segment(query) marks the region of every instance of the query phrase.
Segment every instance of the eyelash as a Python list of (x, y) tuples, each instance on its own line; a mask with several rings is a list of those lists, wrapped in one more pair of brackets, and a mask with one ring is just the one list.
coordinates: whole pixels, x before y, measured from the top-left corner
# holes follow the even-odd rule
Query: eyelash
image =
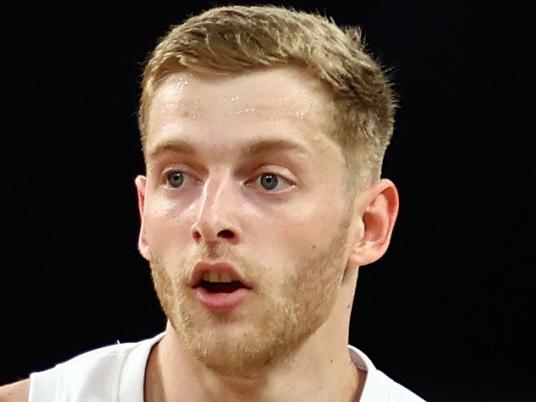
[[(179, 169), (171, 169), (164, 172), (163, 177), (164, 184), (169, 188), (174, 189), (178, 189), (184, 186), (184, 182), (187, 178), (192, 179), (192, 176), (183, 170)], [(253, 180), (246, 181), (246, 186), (250, 186), (255, 183), (261, 186), (258, 182), (260, 178), (264, 175), (270, 175), (274, 176), (278, 178), (278, 185), (282, 182), (286, 183), (286, 187), (292, 188), (296, 184), (291, 180), (278, 173), (271, 171), (266, 170), (254, 176)], [(178, 173), (182, 174), (183, 180), (178, 187), (171, 186), (169, 183), (169, 179), (172, 175)], [(273, 193), (279, 193), (287, 190), (271, 191), (273, 190), (263, 189), (264, 192)]]
[[(259, 174), (257, 174), (254, 178), (254, 182), (257, 183), (260, 178), (264, 175), (269, 175), (276, 176), (280, 182), (281, 181), (286, 182), (288, 187), (291, 188), (295, 185), (294, 184), (293, 182), (282, 175), (271, 171), (264, 171)], [(284, 190), (274, 191), (266, 189), (263, 189), (263, 191), (271, 193), (280, 193), (289, 190)], [(246, 183), (247, 184), (250, 182)], [(260, 182), (259, 185), (260, 187)]]

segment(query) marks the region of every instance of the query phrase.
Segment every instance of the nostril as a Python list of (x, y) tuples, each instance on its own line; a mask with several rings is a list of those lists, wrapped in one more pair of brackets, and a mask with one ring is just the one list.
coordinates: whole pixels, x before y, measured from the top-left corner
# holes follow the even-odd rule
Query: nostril
[(230, 239), (234, 237), (234, 233), (230, 230), (223, 230), (218, 233), (218, 236), (226, 239)]
[(235, 231), (228, 229), (221, 230), (217, 233), (209, 230), (207, 230), (206, 234), (203, 230), (199, 230), (199, 228), (192, 228), (191, 235), (193, 239), (196, 243), (206, 242), (211, 243), (217, 242), (219, 240), (225, 240), (234, 242), (238, 240), (238, 237)]
[(193, 233), (193, 237), (195, 241), (200, 241), (201, 239), (201, 235), (199, 231), (195, 230)]

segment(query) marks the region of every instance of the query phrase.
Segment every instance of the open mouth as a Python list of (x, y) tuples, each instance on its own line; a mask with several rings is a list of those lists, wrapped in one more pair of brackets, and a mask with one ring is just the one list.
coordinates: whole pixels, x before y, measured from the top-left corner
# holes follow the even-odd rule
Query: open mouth
[(217, 283), (211, 282), (203, 281), (198, 285), (203, 288), (207, 291), (211, 293), (231, 293), (239, 289), (246, 288), (241, 282), (237, 281), (233, 281), (229, 283)]
[(214, 271), (209, 271), (204, 273), (202, 278), (195, 287), (200, 287), (210, 293), (231, 293), (240, 289), (249, 289), (240, 281), (232, 278), (229, 273), (223, 272), (219, 273)]
[(204, 308), (209, 311), (218, 312), (229, 312), (235, 309), (253, 295), (254, 283), (248, 283), (232, 265), (224, 262), (213, 263), (199, 262), (196, 266), (190, 283), (195, 292), (195, 296)]

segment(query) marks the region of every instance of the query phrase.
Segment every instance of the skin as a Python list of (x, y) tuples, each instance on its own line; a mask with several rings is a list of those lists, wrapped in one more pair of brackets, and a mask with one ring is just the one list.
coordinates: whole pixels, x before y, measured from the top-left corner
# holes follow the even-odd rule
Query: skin
[[(359, 266), (376, 261), (387, 249), (398, 208), (398, 197), (394, 184), (386, 179), (375, 181), (349, 200), (344, 189), (346, 171), (342, 150), (329, 136), (330, 96), (326, 88), (296, 67), (268, 69), (221, 77), (185, 72), (173, 73), (159, 86), (149, 107), (146, 144), (147, 176), (136, 179), (142, 221), (139, 244), (141, 254), (150, 262), (158, 296), (169, 320), (164, 338), (152, 351), (148, 364), (145, 390), (147, 401), (206, 400), (238, 401), (353, 400), (364, 377), (350, 361), (347, 348), (349, 321)], [(195, 264), (200, 261), (224, 261), (232, 264), (255, 287), (248, 299), (230, 312), (218, 313), (205, 311), (186, 284)], [(276, 173), (280, 178), (278, 186), (272, 191), (261, 186), (262, 173)], [(169, 182), (169, 172), (184, 172), (182, 184), (177, 188)], [(264, 142), (263, 153), (247, 155), (244, 150)], [(274, 146), (275, 142), (295, 144), (289, 150)]]
[(0, 387), (0, 402), (24, 402), (28, 400), (29, 386), (29, 379), (20, 381)]
[[(184, 72), (172, 74), (157, 89), (148, 111), (146, 153), (147, 173), (135, 179), (141, 218), (139, 250), (150, 263), (157, 293), (168, 319), (165, 336), (151, 351), (146, 369), (145, 394), (146, 401), (312, 401), (354, 401), (361, 390), (367, 374), (358, 371), (350, 361), (347, 347), (349, 322), (359, 267), (377, 261), (387, 250), (398, 210), (398, 195), (394, 184), (386, 179), (372, 181), (350, 200), (344, 189), (345, 165), (341, 149), (329, 136), (330, 96), (328, 90), (301, 70), (293, 67), (281, 67), (220, 77)], [(204, 310), (186, 283), (198, 261), (229, 262), (255, 287), (246, 300), (229, 312), (217, 313)], [(0, 388), (0, 401), (24, 400), (27, 383)], [(260, 184), (263, 173), (276, 173), (280, 181), (275, 189), (269, 191)], [(170, 171), (183, 171), (184, 182), (175, 188), (168, 181)], [(261, 153), (246, 155), (243, 151), (265, 140)], [(294, 143), (295, 148), (283, 149), (273, 144)], [(189, 152), (180, 152), (178, 145), (190, 144)]]

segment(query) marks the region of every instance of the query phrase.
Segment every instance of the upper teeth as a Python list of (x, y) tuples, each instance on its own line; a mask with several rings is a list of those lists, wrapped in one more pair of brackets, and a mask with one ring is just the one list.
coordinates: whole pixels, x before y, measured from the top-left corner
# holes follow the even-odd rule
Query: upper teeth
[(203, 280), (209, 282), (218, 282), (229, 283), (233, 281), (229, 273), (225, 272), (220, 272), (220, 273), (213, 271), (207, 271), (209, 272), (205, 272), (203, 276)]

